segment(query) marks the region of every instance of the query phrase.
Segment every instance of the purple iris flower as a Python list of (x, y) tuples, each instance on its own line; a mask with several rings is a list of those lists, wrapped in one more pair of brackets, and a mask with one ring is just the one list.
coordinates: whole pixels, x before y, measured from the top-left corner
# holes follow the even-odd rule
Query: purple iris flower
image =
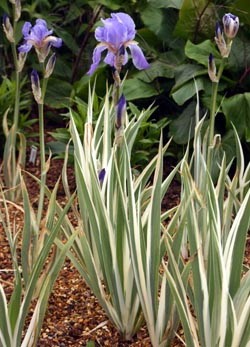
[(61, 47), (62, 43), (62, 39), (56, 37), (52, 35), (53, 30), (48, 30), (46, 21), (42, 19), (37, 19), (35, 24), (32, 28), (32, 24), (29, 22), (25, 22), (22, 29), (22, 33), (25, 41), (23, 45), (19, 46), (19, 52), (29, 52), (33, 45), (38, 55), (39, 62), (44, 62), (49, 53), (51, 45), (57, 48)]
[(121, 67), (127, 63), (128, 59), (128, 54), (127, 49), (129, 47), (134, 66), (140, 70), (148, 68), (149, 65), (141, 49), (136, 41), (134, 41), (136, 32), (135, 27), (135, 23), (129, 15), (124, 13), (112, 13), (110, 18), (106, 19), (102, 19), (104, 26), (95, 28), (95, 39), (100, 42), (95, 48), (93, 54), (93, 62), (87, 74), (92, 75), (97, 68), (101, 60), (101, 55), (103, 51), (108, 50), (107, 54), (104, 60), (104, 62), (120, 71)]

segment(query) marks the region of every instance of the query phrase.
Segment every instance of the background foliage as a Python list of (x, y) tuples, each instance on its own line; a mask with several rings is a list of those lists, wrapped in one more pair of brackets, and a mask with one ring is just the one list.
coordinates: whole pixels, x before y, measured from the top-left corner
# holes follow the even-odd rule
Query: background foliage
[[(87, 102), (88, 85), (90, 77), (86, 75), (91, 62), (92, 51), (96, 44), (93, 33), (96, 26), (100, 24), (100, 19), (108, 16), (112, 11), (124, 11), (131, 15), (137, 26), (137, 39), (151, 64), (151, 68), (145, 71), (136, 71), (131, 64), (127, 64), (122, 73), (128, 72), (124, 88), (126, 99), (141, 108), (147, 108), (153, 101), (157, 108), (138, 137), (145, 138), (145, 127), (149, 143), (142, 143), (141, 149), (147, 157), (157, 137), (151, 127), (153, 122), (158, 129), (167, 124), (164, 131), (166, 137), (173, 136), (172, 153), (182, 155), (182, 150), (194, 128), (195, 93), (194, 78), (197, 84), (201, 101), (201, 115), (205, 114), (209, 108), (211, 92), (211, 83), (207, 74), (207, 62), (209, 53), (213, 52), (218, 63), (220, 58), (214, 43), (214, 30), (216, 21), (220, 20), (225, 13), (231, 12), (240, 17), (240, 30), (233, 44), (232, 50), (224, 71), (223, 79), (219, 87), (219, 113), (217, 117), (216, 126), (223, 138), (222, 144), (229, 157), (234, 153), (231, 122), (235, 125), (243, 144), (245, 152), (249, 156), (250, 126), (250, 92), (249, 68), (250, 62), (249, 27), (250, 23), (249, 8), (246, 0), (203, 0), (199, 1), (189, 0), (130, 0), (125, 3), (120, 0), (85, 1), (75, 0), (70, 2), (62, 0), (52, 1), (22, 1), (22, 17), (18, 24), (20, 28), (17, 39), (21, 39), (21, 28), (25, 20), (34, 22), (36, 18), (43, 17), (54, 30), (55, 34), (63, 39), (64, 44), (57, 54), (57, 62), (55, 71), (49, 83), (46, 99), (47, 107), (47, 118), (56, 122), (55, 127), (62, 124), (64, 128), (68, 121), (64, 110), (72, 105), (78, 118), (87, 117), (83, 106), (79, 112), (79, 100)], [(10, 48), (1, 31), (0, 92), (0, 113), (1, 119), (9, 103), (13, 86), (9, 81), (7, 97), (5, 99), (6, 78), (11, 79), (12, 60)], [(104, 64), (97, 70), (97, 110), (106, 91), (106, 81), (112, 78), (110, 68)], [(63, 147), (60, 135), (68, 137), (67, 132), (59, 130), (56, 137), (57, 143), (52, 149), (58, 153)], [(0, 14), (7, 13), (11, 16), (9, 0), (2, 0), (0, 6)], [(29, 72), (28, 66), (37, 68), (34, 56), (30, 55), (24, 76)], [(32, 112), (32, 103), (28, 101), (23, 110), (24, 115)], [(27, 78), (22, 90), (28, 91), (30, 87)], [(241, 108), (237, 108), (240, 102)], [(19, 124), (22, 128), (25, 124)]]

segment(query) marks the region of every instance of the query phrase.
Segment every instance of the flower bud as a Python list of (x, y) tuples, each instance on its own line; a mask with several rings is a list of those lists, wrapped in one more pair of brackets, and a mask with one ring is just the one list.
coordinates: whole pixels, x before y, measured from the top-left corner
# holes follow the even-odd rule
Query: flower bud
[(122, 142), (124, 137), (124, 125), (126, 109), (126, 100), (123, 94), (122, 94), (118, 101), (117, 105), (116, 106), (116, 110), (115, 129), (115, 142), (118, 146), (121, 145)]
[(4, 15), (3, 18), (3, 29), (9, 42), (15, 43), (13, 28), (9, 18), (7, 15)]
[(20, 0), (16, 0), (15, 2), (14, 17), (15, 22), (17, 22), (19, 19), (21, 15), (21, 2)]
[(36, 70), (33, 70), (31, 74), (31, 82), (33, 94), (35, 99), (38, 104), (42, 104), (43, 102), (42, 98), (42, 94), (40, 86), (40, 81), (39, 76)]
[(56, 61), (56, 55), (54, 52), (50, 57), (46, 65), (44, 77), (47, 78), (49, 78), (51, 75), (53, 73)]
[(215, 41), (218, 47), (222, 57), (224, 58), (228, 57), (231, 49), (231, 43), (227, 44), (224, 38), (223, 33), (221, 29), (221, 27), (219, 23), (217, 21), (216, 25), (215, 36)]
[(27, 57), (27, 53), (23, 52), (19, 52), (18, 56), (17, 67), (17, 71), (20, 72), (22, 71), (23, 67)]
[(208, 64), (208, 74), (212, 82), (214, 82), (218, 83), (218, 77), (216, 75), (216, 67), (214, 59), (213, 54), (211, 54), (209, 55)]
[(124, 122), (124, 118), (126, 110), (126, 100), (123, 94), (122, 94), (118, 101), (118, 103), (116, 109), (116, 117), (115, 126), (117, 130), (121, 128), (123, 126)]
[(98, 176), (100, 184), (102, 184), (105, 177), (106, 171), (104, 167), (103, 170), (102, 168), (98, 174)]
[(226, 14), (225, 14), (222, 19), (224, 32), (227, 38), (232, 39), (235, 37), (238, 31), (239, 27), (239, 18), (236, 16), (230, 13)]

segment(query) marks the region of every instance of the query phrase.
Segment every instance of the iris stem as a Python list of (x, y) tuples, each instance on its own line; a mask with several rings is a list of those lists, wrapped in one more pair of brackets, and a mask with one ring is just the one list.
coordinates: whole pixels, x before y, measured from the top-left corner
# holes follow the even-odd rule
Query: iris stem
[[(12, 41), (11, 47), (13, 59), (15, 70), (15, 96), (14, 107), (13, 120), (11, 128), (9, 133), (7, 137), (9, 137), (9, 142), (6, 138), (4, 153), (4, 168), (5, 166), (4, 174), (4, 178), (6, 186), (10, 190), (7, 195), (8, 199), (13, 201), (17, 200), (19, 192), (11, 188), (15, 188), (19, 182), (19, 171), (17, 170), (16, 147), (16, 140), (18, 128), (20, 108), (20, 73), (18, 67), (18, 59), (16, 49), (16, 43)], [(13, 27), (13, 34), (15, 38), (16, 22), (14, 20)], [(15, 10), (15, 6), (13, 6), (13, 14)], [(13, 16), (14, 19), (14, 13)]]
[(208, 147), (207, 164), (209, 171), (211, 168), (211, 152), (213, 145), (215, 126), (215, 119), (217, 112), (217, 104), (218, 88), (220, 80), (221, 77), (223, 72), (225, 63), (225, 59), (223, 57), (217, 74), (218, 82), (212, 82), (212, 95), (210, 109), (210, 117), (209, 130)]
[(15, 186), (17, 182), (15, 181), (17, 180), (16, 173), (16, 137), (18, 129), (19, 118), (20, 106), (20, 73), (18, 70), (18, 62), (16, 50), (16, 46), (13, 42), (12, 46), (12, 50), (13, 54), (15, 69), (15, 83), (16, 81), (15, 90), (15, 100), (14, 111), (13, 122), (12, 129), (13, 127), (12, 141), (12, 145), (11, 143), (12, 149), (12, 170), (14, 182), (13, 181), (13, 186)]
[(42, 218), (42, 214), (44, 201), (45, 189), (47, 171), (46, 168), (45, 148), (44, 133), (44, 101), (46, 89), (47, 88), (48, 78), (44, 78), (42, 82), (42, 103), (38, 104), (39, 120), (39, 133), (40, 155), (41, 174), (40, 187), (40, 191), (38, 207), (37, 218), (37, 224), (39, 227)]

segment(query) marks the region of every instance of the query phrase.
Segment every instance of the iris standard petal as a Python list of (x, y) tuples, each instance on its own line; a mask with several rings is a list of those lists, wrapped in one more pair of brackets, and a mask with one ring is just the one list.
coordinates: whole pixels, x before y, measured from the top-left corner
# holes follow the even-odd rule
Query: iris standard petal
[(47, 22), (43, 19), (40, 18), (36, 19), (36, 25), (40, 25), (43, 26), (47, 28)]
[(128, 46), (130, 49), (133, 62), (134, 66), (138, 69), (140, 70), (149, 68), (150, 65), (148, 63), (141, 49), (137, 44), (138, 43), (130, 43)]
[(105, 32), (105, 28), (103, 27), (97, 27), (95, 31), (95, 36), (96, 40), (100, 42), (104, 42), (106, 41)]
[(120, 48), (121, 44), (122, 44), (127, 41), (127, 31), (125, 26), (121, 23), (117, 22), (116, 24), (112, 23), (112, 25), (108, 25), (108, 27), (106, 27), (107, 31), (107, 42), (111, 43), (116, 49), (116, 50)]
[(108, 46), (101, 44), (96, 46), (93, 52), (92, 62), (93, 60), (93, 62), (88, 72), (87, 73), (88, 75), (92, 75), (97, 68), (100, 62), (101, 58), (101, 53), (108, 48), (106, 47)]
[(127, 41), (129, 40), (133, 40), (135, 36), (136, 32), (135, 28), (135, 24), (133, 20), (128, 14), (119, 12), (121, 13), (119, 13), (111, 14), (112, 18), (115, 18), (118, 22), (123, 23), (123, 24), (126, 28), (127, 32)]
[(24, 37), (24, 38), (29, 35), (31, 27), (32, 27), (32, 24), (29, 22), (25, 22), (22, 28), (22, 33)]
[(29, 39), (34, 41), (39, 45), (42, 41), (45, 38), (53, 33), (53, 30), (48, 30), (46, 21), (42, 19), (38, 19), (37, 18), (36, 23), (30, 31), (30, 35), (25, 39)]

